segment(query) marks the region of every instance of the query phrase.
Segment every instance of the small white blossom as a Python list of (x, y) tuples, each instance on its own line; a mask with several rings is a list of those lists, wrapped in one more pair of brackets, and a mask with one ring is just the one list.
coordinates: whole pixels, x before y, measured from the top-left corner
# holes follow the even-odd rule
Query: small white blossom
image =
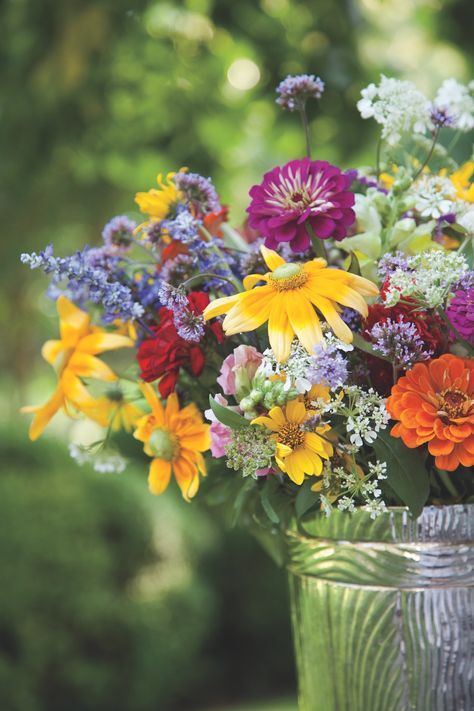
[(474, 206), (466, 206), (465, 202), (462, 207), (463, 211), (458, 215), (457, 219), (457, 223), (461, 226), (470, 234), (474, 234)]
[(426, 175), (419, 180), (414, 187), (412, 193), (415, 199), (415, 208), (422, 217), (432, 218), (436, 219), (453, 211), (454, 207), (453, 201), (456, 196), (456, 191), (452, 182), (447, 178), (438, 176)]
[(439, 108), (447, 108), (454, 121), (454, 127), (463, 132), (469, 132), (474, 126), (474, 81), (471, 81), (468, 86), (461, 84), (452, 78), (444, 81), (438, 91), (434, 101), (434, 105)]
[(402, 296), (411, 296), (425, 304), (430, 308), (435, 308), (443, 304), (450, 291), (451, 286), (460, 280), (469, 270), (469, 266), (463, 254), (441, 250), (432, 250), (407, 258), (407, 269), (396, 269), (390, 276), (390, 284), (385, 293), (384, 299), (386, 306), (395, 306)]
[(388, 510), (384, 501), (380, 499), (372, 499), (367, 501), (367, 502), (363, 507), (364, 511), (370, 512), (370, 518), (373, 519), (377, 518), (380, 514), (384, 513)]
[(361, 91), (362, 98), (357, 104), (358, 109), (364, 119), (373, 117), (382, 127), (382, 137), (391, 145), (396, 145), (399, 141), (402, 134), (407, 132), (424, 133), (430, 124), (430, 105), (428, 100), (416, 87), (412, 82), (399, 80), (382, 75), (379, 85), (371, 84)]
[(79, 466), (87, 465), (91, 466), (96, 471), (102, 473), (120, 473), (124, 471), (126, 467), (126, 461), (122, 456), (117, 453), (101, 452), (94, 453), (73, 443), (69, 444), (69, 452), (72, 459), (74, 459)]

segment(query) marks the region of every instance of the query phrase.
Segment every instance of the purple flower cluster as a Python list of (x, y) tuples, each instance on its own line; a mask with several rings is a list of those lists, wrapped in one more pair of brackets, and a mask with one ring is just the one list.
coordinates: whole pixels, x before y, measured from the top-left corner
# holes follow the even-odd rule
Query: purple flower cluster
[(197, 214), (206, 214), (210, 212), (218, 212), (222, 209), (217, 192), (210, 178), (206, 178), (196, 173), (178, 172), (174, 177), (174, 181), (179, 190), (182, 192), (185, 198), (191, 205)]
[(474, 346), (474, 287), (471, 287), (465, 290), (457, 290), (450, 302), (446, 313), (450, 321), (454, 327), (465, 340)]
[(277, 86), (276, 91), (279, 95), (275, 102), (282, 108), (293, 111), (302, 109), (309, 98), (319, 99), (324, 91), (325, 85), (320, 78), (313, 75), (302, 74), (293, 76), (289, 75)]
[(196, 314), (189, 309), (189, 303), (184, 289), (175, 287), (168, 283), (162, 283), (160, 289), (160, 295), (161, 301), (164, 306), (172, 311), (174, 324), (178, 334), (185, 340), (191, 342), (200, 342), (205, 333), (205, 323), (201, 314)]
[(308, 380), (313, 384), (321, 384), (333, 388), (341, 387), (347, 383), (348, 377), (348, 365), (346, 359), (339, 349), (336, 343), (327, 342), (317, 344), (314, 349), (314, 355), (311, 366), (308, 371), (307, 376)]
[[(125, 321), (140, 318), (144, 312), (143, 306), (135, 300), (131, 288), (117, 280), (117, 274), (111, 269), (116, 262), (105, 256), (103, 250), (85, 248), (74, 255), (62, 258), (54, 256), (53, 249), (51, 245), (39, 253), (21, 254), (21, 262), (29, 265), (31, 269), (42, 268), (45, 273), (51, 275), (53, 288), (57, 296), (60, 292), (57, 285), (64, 283), (67, 295), (76, 303), (81, 303), (87, 300), (103, 306), (105, 312), (103, 320), (107, 323), (119, 318)], [(60, 293), (65, 293), (63, 288)]]
[(307, 157), (301, 160), (293, 160), (281, 167), (276, 167), (264, 175), (262, 183), (251, 188), (250, 193), (252, 200), (247, 210), (249, 214), (249, 226), (264, 235), (266, 246), (272, 249), (277, 248), (281, 242), (289, 242), (293, 251), (303, 253), (311, 244), (309, 232), (321, 239), (332, 238), (336, 240), (342, 240), (355, 220), (355, 213), (352, 208), (355, 201), (354, 194), (349, 191), (350, 179), (336, 167), (325, 161), (313, 161)]
[(433, 355), (433, 351), (426, 348), (415, 323), (406, 321), (402, 314), (397, 320), (387, 319), (385, 321), (376, 323), (369, 332), (375, 350), (390, 359), (396, 368), (410, 369), (415, 363), (429, 359)]
[(448, 107), (440, 107), (433, 105), (430, 112), (430, 118), (434, 128), (437, 129), (444, 127), (453, 127), (455, 123), (455, 118), (449, 111)]
[(349, 178), (352, 187), (352, 183), (358, 183), (360, 187), (369, 188), (376, 188), (380, 192), (388, 195), (388, 190), (382, 187), (378, 181), (374, 178), (368, 177), (364, 175), (356, 169), (347, 169), (344, 174)]
[(167, 233), (172, 239), (177, 240), (187, 245), (191, 244), (197, 240), (201, 241), (198, 234), (198, 230), (200, 223), (193, 215), (187, 205), (179, 204), (176, 209), (176, 216), (172, 219), (165, 219), (151, 226), (151, 233), (150, 238), (153, 243), (157, 241), (155, 233), (158, 229), (160, 234)]
[(102, 233), (102, 237), (106, 247), (111, 253), (116, 252), (124, 252), (130, 249), (132, 244), (133, 234), (136, 227), (136, 223), (124, 215), (120, 215), (111, 219), (104, 227)]
[(402, 251), (398, 251), (393, 254), (387, 253), (381, 257), (378, 266), (378, 272), (382, 281), (385, 281), (392, 273), (398, 269), (405, 271), (409, 271), (409, 264), (406, 256)]

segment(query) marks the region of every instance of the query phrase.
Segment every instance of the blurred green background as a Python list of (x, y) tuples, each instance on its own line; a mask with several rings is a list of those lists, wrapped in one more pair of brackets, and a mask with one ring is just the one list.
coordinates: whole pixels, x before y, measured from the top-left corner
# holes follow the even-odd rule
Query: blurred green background
[(47, 281), (19, 264), (19, 254), (54, 243), (60, 255), (99, 241), (102, 225), (118, 212), (134, 215), (133, 193), (153, 186), (156, 174), (185, 166), (213, 177), (236, 225), (242, 221), (249, 187), (271, 166), (302, 154), (304, 145), (296, 116), (280, 113), (274, 102), (274, 86), (289, 73), (314, 72), (327, 82), (324, 97), (310, 118), (316, 154), (345, 168), (372, 161), (375, 125), (361, 120), (354, 106), (361, 88), (383, 73), (411, 79), (430, 95), (444, 78), (471, 79), (473, 6), (469, 0), (311, 0), (195, 0), (164, 2), (137, 0), (5, 0), (0, 5), (0, 141), (0, 199), (2, 219), (1, 300), (2, 331), (0, 527), (0, 708), (4, 711), (168, 711), (188, 710), (295, 711), (295, 681), (285, 577), (245, 533), (230, 531), (200, 504), (185, 505), (172, 490), (156, 501), (146, 491), (146, 463), (139, 459), (122, 475), (104, 475), (78, 468), (68, 457), (64, 436), (71, 425), (58, 417), (40, 443), (28, 443), (26, 421), (17, 415), (19, 404), (40, 402), (52, 388), (52, 374), (38, 356), (41, 342), (57, 332), (53, 305), (41, 294)]

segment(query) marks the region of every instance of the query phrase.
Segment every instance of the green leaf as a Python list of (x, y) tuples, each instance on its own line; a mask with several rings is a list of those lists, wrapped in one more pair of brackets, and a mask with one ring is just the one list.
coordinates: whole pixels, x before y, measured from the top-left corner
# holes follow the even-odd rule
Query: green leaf
[(234, 411), (227, 407), (223, 406), (216, 402), (214, 398), (209, 394), (209, 402), (212, 410), (217, 419), (223, 424), (233, 429), (242, 429), (250, 425), (249, 421)]
[(353, 343), (354, 347), (364, 352), (372, 355), (375, 357), (388, 362), (391, 362), (390, 358), (383, 355), (373, 348), (371, 344), (360, 336), (360, 334), (354, 333), (353, 336)]
[(429, 491), (429, 479), (423, 458), (419, 450), (406, 448), (401, 439), (392, 437), (388, 431), (381, 431), (372, 445), (378, 459), (387, 464), (387, 481), (393, 490), (407, 507), (415, 518), (419, 516), (428, 497)]
[(269, 495), (269, 488), (268, 483), (262, 487), (261, 492), (261, 498), (262, 508), (264, 509), (265, 513), (272, 523), (277, 524), (281, 521), (279, 516), (273, 507)]
[(350, 273), (361, 276), (361, 270), (360, 266), (359, 261), (354, 251), (350, 251), (350, 261), (349, 266), (347, 271)]
[(315, 479), (311, 478), (304, 481), (304, 482), (299, 489), (295, 499), (295, 509), (297, 518), (301, 518), (306, 513), (318, 502), (320, 494), (317, 492), (311, 491), (311, 486), (315, 483)]

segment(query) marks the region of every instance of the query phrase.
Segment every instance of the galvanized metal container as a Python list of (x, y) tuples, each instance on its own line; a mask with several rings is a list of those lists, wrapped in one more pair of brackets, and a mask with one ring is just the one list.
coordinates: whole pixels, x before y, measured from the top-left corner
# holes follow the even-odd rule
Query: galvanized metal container
[(474, 504), (426, 508), (415, 522), (405, 509), (393, 509), (374, 520), (363, 510), (352, 514), (335, 512), (330, 518), (318, 513), (301, 529), (287, 532), (292, 615), (299, 683), (299, 709), (305, 711), (474, 711)]

